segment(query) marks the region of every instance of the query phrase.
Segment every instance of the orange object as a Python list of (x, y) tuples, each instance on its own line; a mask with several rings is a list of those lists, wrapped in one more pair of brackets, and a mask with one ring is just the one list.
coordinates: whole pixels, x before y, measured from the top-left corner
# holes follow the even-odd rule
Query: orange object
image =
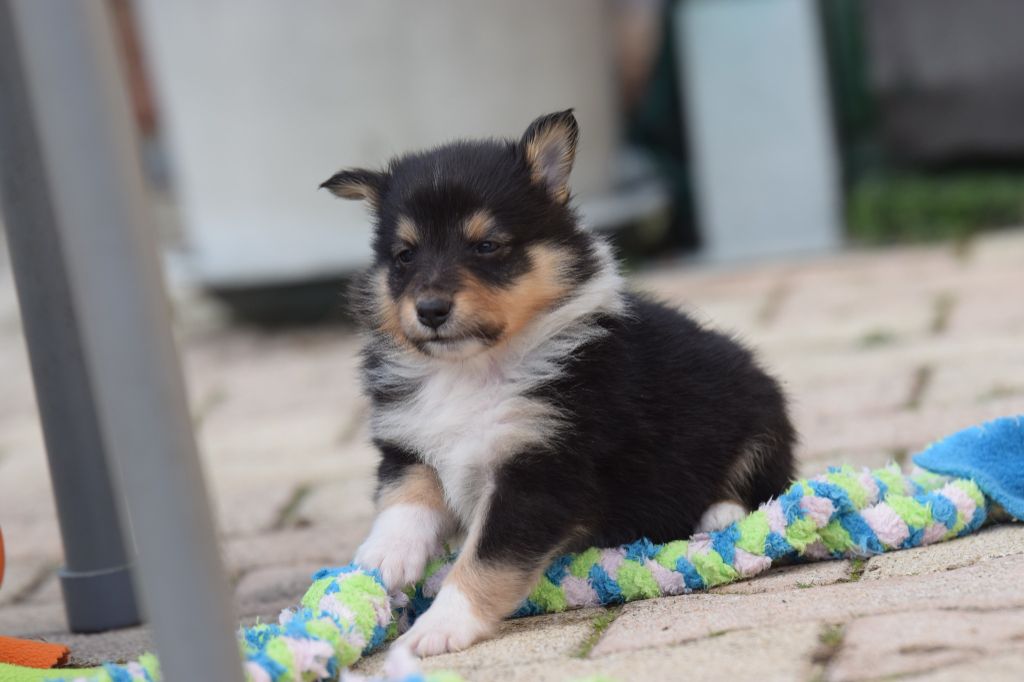
[(70, 652), (67, 646), (52, 643), (5, 637), (0, 637), (0, 662), (15, 665), (40, 669), (47, 669), (66, 663)]
[[(0, 636), (0, 662), (15, 665), (40, 669), (47, 669), (66, 663), (70, 652), (67, 646), (32, 640), (19, 639)], [(4, 572), (4, 554), (2, 533), (0, 533), (0, 583), (2, 583)]]

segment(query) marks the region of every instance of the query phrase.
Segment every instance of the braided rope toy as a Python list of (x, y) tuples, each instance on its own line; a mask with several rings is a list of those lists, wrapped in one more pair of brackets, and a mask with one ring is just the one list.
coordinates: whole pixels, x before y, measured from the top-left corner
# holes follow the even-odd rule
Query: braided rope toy
[[(976, 484), (966, 479), (949, 479), (925, 472), (904, 477), (894, 465), (873, 471), (835, 468), (825, 475), (793, 483), (785, 494), (723, 530), (695, 535), (690, 540), (656, 544), (644, 539), (613, 549), (591, 548), (579, 554), (560, 557), (548, 569), (515, 616), (525, 616), (688, 593), (756, 576), (779, 562), (865, 557), (893, 550), (930, 544), (973, 532), (986, 521), (986, 499)], [(402, 616), (416, 616), (428, 607), (453, 563), (437, 560), (428, 568), (426, 579), (415, 587), (410, 606)]]
[[(690, 539), (658, 544), (642, 539), (620, 548), (594, 549), (556, 559), (515, 615), (522, 616), (683, 594), (755, 576), (777, 563), (861, 557), (939, 542), (972, 533), (985, 523), (993, 499), (1019, 518), (1024, 500), (1024, 418), (1010, 417), (962, 431), (934, 445), (932, 450), (948, 441), (955, 457), (967, 447), (987, 447), (985, 438), (999, 441), (987, 460), (1007, 469), (1012, 480), (985, 486), (992, 500), (972, 478), (948, 477), (922, 470), (906, 476), (894, 465), (872, 471), (836, 466), (823, 475), (794, 482), (783, 495), (721, 531), (698, 534)], [(431, 604), (455, 558), (451, 556), (431, 561), (423, 581), (396, 598), (389, 598), (378, 573), (353, 565), (319, 570), (297, 608), (283, 611), (277, 624), (261, 624), (239, 631), (246, 673), (250, 682), (313, 681), (337, 679), (342, 670), (404, 628)], [(91, 669), (34, 671), (0, 665), (0, 681), (51, 680), (55, 682), (154, 682), (161, 679), (156, 658), (148, 653), (136, 662)], [(462, 678), (448, 673), (404, 673), (391, 679), (409, 682), (454, 682)]]

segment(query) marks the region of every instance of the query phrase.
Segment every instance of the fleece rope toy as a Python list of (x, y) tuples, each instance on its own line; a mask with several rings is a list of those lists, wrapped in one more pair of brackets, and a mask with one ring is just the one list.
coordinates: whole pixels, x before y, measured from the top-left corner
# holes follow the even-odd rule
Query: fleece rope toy
[[(723, 530), (696, 535), (689, 540), (656, 545), (644, 539), (619, 548), (603, 549), (591, 548), (579, 554), (562, 557), (553, 563), (516, 615), (521, 616), (678, 595), (756, 576), (776, 563), (801, 558), (812, 560), (860, 557), (942, 541), (975, 531), (986, 519), (986, 501), (978, 486), (966, 479), (952, 480), (928, 473), (905, 477), (894, 466), (870, 472), (841, 467), (819, 477), (794, 483), (784, 495)], [(411, 617), (423, 611), (438, 592), (443, 578), (452, 565), (450, 561), (433, 563), (425, 580), (417, 586), (410, 605)]]
[[(530, 615), (689, 593), (757, 575), (780, 562), (861, 557), (944, 541), (976, 531), (986, 520), (991, 501), (1000, 504), (1015, 518), (1024, 518), (1024, 417), (1010, 417), (961, 431), (931, 446), (914, 461), (925, 470), (906, 476), (894, 465), (873, 471), (836, 467), (821, 476), (794, 482), (785, 494), (723, 530), (696, 535), (688, 539), (658, 545), (643, 539), (626, 546), (607, 549), (594, 548), (556, 560), (515, 615)], [(319, 571), (297, 609), (283, 611), (278, 624), (262, 624), (240, 631), (247, 678), (253, 682), (336, 680), (341, 671), (405, 627), (428, 607), (452, 565), (452, 556), (431, 562), (424, 580), (404, 594), (403, 604), (391, 603), (378, 574), (352, 565)], [(153, 682), (160, 679), (156, 658), (149, 654), (126, 666), (108, 665), (98, 669), (37, 671), (0, 665), (0, 681)], [(450, 682), (458, 676), (409, 673), (391, 679)]]

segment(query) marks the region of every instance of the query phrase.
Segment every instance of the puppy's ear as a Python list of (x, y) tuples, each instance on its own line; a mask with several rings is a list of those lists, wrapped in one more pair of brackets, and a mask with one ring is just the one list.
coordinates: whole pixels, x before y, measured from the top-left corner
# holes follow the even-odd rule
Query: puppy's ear
[(373, 206), (377, 206), (383, 191), (385, 177), (383, 173), (359, 168), (341, 170), (322, 183), (319, 188), (325, 188), (341, 198), (357, 200), (366, 200)]
[(569, 188), (568, 181), (574, 160), (579, 131), (572, 109), (539, 117), (529, 126), (520, 143), (534, 183), (542, 186), (549, 191), (556, 200), (563, 203), (569, 199)]

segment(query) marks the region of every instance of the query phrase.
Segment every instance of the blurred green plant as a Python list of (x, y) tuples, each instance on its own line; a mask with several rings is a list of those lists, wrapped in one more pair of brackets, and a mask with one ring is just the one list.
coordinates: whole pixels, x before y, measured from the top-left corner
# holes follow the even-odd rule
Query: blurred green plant
[(980, 230), (1024, 223), (1024, 174), (1002, 173), (970, 173), (932, 175), (916, 174), (871, 175), (855, 181), (850, 189), (847, 204), (847, 219), (849, 231), (854, 240), (869, 244), (946, 239), (965, 239)]

